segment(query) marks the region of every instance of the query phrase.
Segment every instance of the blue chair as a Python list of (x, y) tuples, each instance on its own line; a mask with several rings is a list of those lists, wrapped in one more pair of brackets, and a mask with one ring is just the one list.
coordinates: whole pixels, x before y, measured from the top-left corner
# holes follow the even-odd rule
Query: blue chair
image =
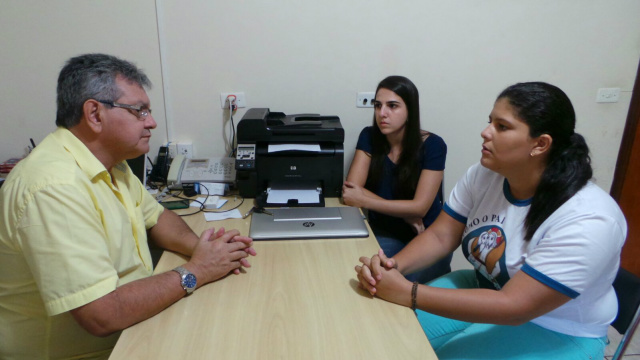
[(619, 309), (617, 318), (611, 325), (623, 336), (612, 359), (613, 360), (621, 359), (625, 352), (640, 322), (640, 278), (624, 269), (620, 268), (613, 284), (618, 300)]

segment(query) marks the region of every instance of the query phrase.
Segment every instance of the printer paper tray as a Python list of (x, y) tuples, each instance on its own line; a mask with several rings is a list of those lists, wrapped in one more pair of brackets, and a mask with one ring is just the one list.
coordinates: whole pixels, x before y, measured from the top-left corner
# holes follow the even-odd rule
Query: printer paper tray
[(284, 204), (284, 202), (280, 203), (271, 203), (267, 202), (268, 193), (265, 191), (258, 195), (256, 199), (257, 206), (262, 207), (325, 207), (325, 200), (322, 194), (319, 195), (319, 201), (316, 203), (300, 203), (296, 200), (290, 200)]

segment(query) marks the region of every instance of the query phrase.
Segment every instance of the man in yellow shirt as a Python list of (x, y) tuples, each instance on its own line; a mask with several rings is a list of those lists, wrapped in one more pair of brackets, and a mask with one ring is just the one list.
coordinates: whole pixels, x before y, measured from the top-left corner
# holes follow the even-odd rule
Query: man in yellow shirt
[[(249, 266), (246, 256), (255, 254), (251, 239), (234, 230), (229, 231), (209, 229), (199, 237), (173, 212), (166, 210), (151, 197), (126, 164), (126, 160), (148, 152), (151, 132), (156, 126), (145, 89), (151, 85), (144, 73), (131, 63), (108, 55), (88, 54), (70, 59), (61, 71), (58, 80), (56, 131), (46, 137), (31, 154), (14, 168), (0, 190), (0, 359), (52, 359), (107, 358), (121, 330), (156, 314), (198, 287)], [(191, 257), (186, 264), (172, 271), (152, 276), (153, 267), (147, 241), (152, 241), (162, 247)]]

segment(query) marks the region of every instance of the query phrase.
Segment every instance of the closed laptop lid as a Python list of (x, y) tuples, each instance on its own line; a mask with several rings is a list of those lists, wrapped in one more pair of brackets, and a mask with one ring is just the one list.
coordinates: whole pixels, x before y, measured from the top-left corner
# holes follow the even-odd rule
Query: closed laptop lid
[(346, 238), (368, 237), (369, 233), (362, 214), (358, 208), (352, 207), (303, 207), (299, 208), (288, 208), (268, 209), (272, 215), (253, 212), (249, 236), (255, 240), (284, 240), (293, 239)]

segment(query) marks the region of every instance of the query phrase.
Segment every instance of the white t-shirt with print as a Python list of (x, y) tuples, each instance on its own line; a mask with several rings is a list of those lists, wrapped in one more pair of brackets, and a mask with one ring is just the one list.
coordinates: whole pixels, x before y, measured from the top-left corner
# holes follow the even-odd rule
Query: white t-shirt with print
[(609, 324), (614, 320), (617, 313), (617, 300), (612, 284), (619, 266), (620, 253), (626, 237), (627, 229), (625, 218), (614, 200), (594, 183), (589, 182), (544, 221), (529, 241), (524, 241), (524, 221), (530, 206), (530, 200), (517, 200), (512, 196), (506, 178), (478, 164), (472, 166), (456, 185), (444, 207), (445, 212), (467, 225), (464, 231), (461, 245), (465, 256), (482, 276), (481, 281), (499, 289), (517, 272), (521, 270), (542, 283), (572, 298), (569, 302), (550, 312), (531, 321), (545, 328), (572, 336), (591, 337), (601, 337), (606, 335)]

